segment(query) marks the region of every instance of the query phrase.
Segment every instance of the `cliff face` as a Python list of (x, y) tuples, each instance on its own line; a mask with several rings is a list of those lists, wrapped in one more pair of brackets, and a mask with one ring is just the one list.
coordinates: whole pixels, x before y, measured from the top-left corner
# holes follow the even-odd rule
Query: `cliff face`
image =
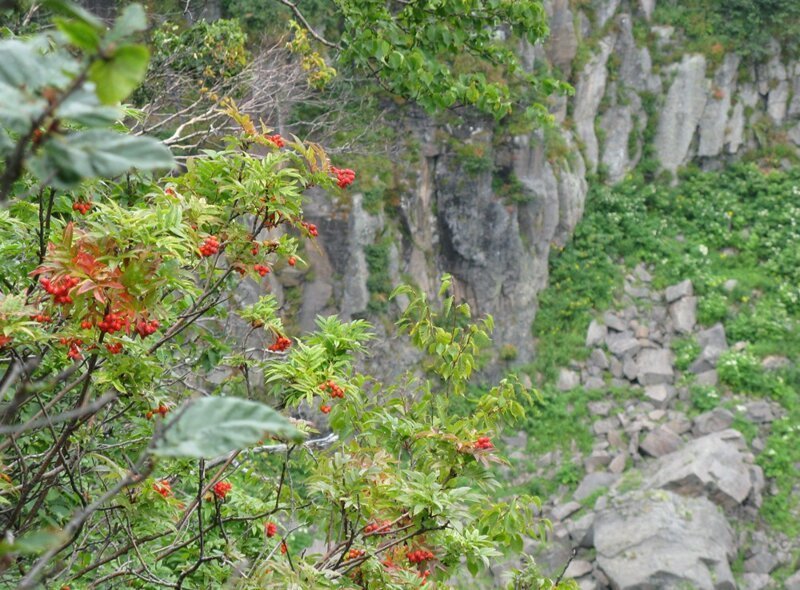
[[(316, 313), (379, 317), (369, 302), (384, 299), (388, 288), (376, 294), (375, 272), (386, 274), (391, 285), (409, 280), (433, 295), (442, 272), (454, 274), (457, 290), (477, 312), (495, 316), (495, 340), (502, 359), (525, 361), (535, 353), (530, 328), (537, 309), (537, 294), (547, 283), (547, 263), (551, 245), (565, 243), (580, 218), (587, 190), (587, 174), (615, 183), (637, 166), (674, 172), (689, 163), (710, 169), (777, 142), (793, 149), (800, 144), (800, 62), (786, 62), (776, 42), (767, 63), (746, 66), (737, 54), (707, 56), (682, 52), (682, 32), (654, 22), (655, 0), (596, 0), (590, 1), (548, 0), (546, 4), (551, 24), (551, 37), (541, 46), (520, 48), (528, 66), (545, 64), (569, 79), (575, 88), (574, 97), (553, 99), (551, 107), (559, 128), (515, 137), (502, 136), (490, 121), (443, 128), (425, 117), (410, 124), (409, 134), (415, 138), (419, 154), (400, 166), (408, 181), (391, 214), (366, 212), (360, 194), (343, 206), (320, 201), (312, 206), (311, 215), (321, 225), (320, 249), (309, 253), (314, 275), (303, 283), (300, 304), (301, 328), (311, 328)], [(385, 357), (375, 362), (395, 368), (406, 349), (389, 341)], [(384, 256), (370, 261), (368, 254), (376, 251), (378, 243)]]

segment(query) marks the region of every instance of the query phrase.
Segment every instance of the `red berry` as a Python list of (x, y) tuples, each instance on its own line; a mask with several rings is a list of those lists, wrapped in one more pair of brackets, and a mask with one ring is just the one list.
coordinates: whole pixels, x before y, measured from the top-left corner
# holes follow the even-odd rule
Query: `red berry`
[(332, 173), (336, 176), (338, 186), (343, 189), (350, 185), (355, 179), (355, 172), (350, 169), (341, 169), (331, 166), (330, 169)]
[(123, 346), (121, 342), (115, 342), (117, 343), (110, 344), (106, 344), (106, 347), (108, 351), (112, 354), (118, 354), (122, 352), (122, 350)]
[(212, 488), (213, 493), (218, 499), (223, 500), (231, 490), (232, 486), (229, 482), (223, 481), (217, 481)]
[(267, 135), (263, 136), (269, 141), (279, 148), (283, 148), (286, 144), (280, 134), (275, 134), (273, 135)]
[(89, 320), (85, 320), (81, 322), (81, 328), (84, 329), (91, 329), (93, 325), (91, 321)]
[(274, 344), (271, 345), (266, 349), (272, 352), (283, 352), (291, 346), (291, 340), (283, 336), (278, 336)]
[(295, 266), (296, 264), (296, 258), (293, 256), (292, 256), (288, 258), (288, 261), (287, 261), (290, 266)]
[(162, 480), (153, 484), (153, 489), (159, 494), (166, 498), (171, 495), (171, 483), (167, 480)]
[(267, 522), (265, 526), (265, 528), (266, 536), (270, 538), (275, 536), (277, 532), (277, 525), (273, 522)]
[(329, 414), (332, 408), (330, 405), (321, 405), (319, 409), (324, 414)]
[(270, 269), (266, 266), (258, 264), (256, 264), (253, 268), (259, 275), (263, 277), (264, 276), (270, 272)]
[(282, 541), (281, 543), (280, 550), (281, 554), (286, 554), (288, 549), (287, 545), (286, 545), (285, 541)]
[(206, 238), (199, 248), (200, 253), (203, 257), (207, 257), (211, 256), (215, 254), (219, 251), (220, 244), (217, 238), (213, 235)]

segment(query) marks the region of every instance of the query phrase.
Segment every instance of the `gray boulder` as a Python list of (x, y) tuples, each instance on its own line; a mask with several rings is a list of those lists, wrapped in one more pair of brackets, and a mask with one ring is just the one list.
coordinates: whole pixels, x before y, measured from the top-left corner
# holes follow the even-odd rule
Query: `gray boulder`
[(665, 298), (668, 304), (674, 302), (684, 297), (693, 296), (693, 285), (691, 280), (687, 279), (677, 284), (667, 287), (665, 291)]
[(673, 361), (673, 353), (668, 349), (645, 349), (639, 353), (637, 360), (637, 380), (643, 385), (653, 385), (672, 382), (674, 378)]
[(785, 580), (784, 585), (785, 590), (800, 590), (800, 570), (799, 570)]
[(585, 344), (587, 348), (593, 347), (599, 345), (605, 340), (608, 330), (607, 326), (598, 322), (597, 320), (593, 320), (590, 324), (587, 333)]
[(671, 304), (669, 310), (670, 316), (673, 322), (674, 329), (681, 334), (686, 334), (691, 333), (695, 326), (697, 321), (697, 297), (683, 297)]
[(722, 431), (730, 427), (734, 419), (734, 415), (725, 408), (717, 407), (712, 410), (699, 415), (694, 419), (694, 433), (697, 435), (705, 435)]
[(606, 472), (594, 472), (586, 475), (576, 490), (573, 495), (575, 499), (579, 501), (588, 497), (601, 488), (609, 487), (619, 479), (619, 475)]
[(642, 452), (653, 457), (659, 457), (673, 453), (679, 449), (683, 442), (681, 438), (666, 426), (662, 426), (649, 432), (639, 446)]
[(606, 339), (606, 343), (610, 352), (617, 357), (622, 358), (628, 355), (634, 355), (640, 350), (641, 346), (639, 342), (630, 331), (616, 333), (609, 333)]
[(675, 452), (662, 456), (649, 467), (649, 474), (645, 479), (645, 487), (666, 489), (688, 496), (705, 496), (726, 509), (733, 509), (745, 502), (751, 494), (757, 497), (760, 493), (760, 468), (751, 464), (752, 456), (745, 455), (746, 444), (742, 434), (735, 430), (726, 430), (693, 440)]
[(717, 361), (723, 352), (728, 348), (726, 336), (724, 328), (722, 324), (716, 324), (710, 328), (702, 331), (697, 334), (697, 341), (701, 348), (701, 352), (699, 356), (688, 369), (693, 373), (698, 374), (707, 372), (715, 368)]
[(577, 387), (580, 385), (580, 377), (578, 373), (568, 369), (562, 368), (559, 372), (559, 374), (556, 385), (557, 389), (561, 391), (568, 391)]
[(704, 498), (686, 498), (665, 490), (654, 491), (633, 491), (611, 501), (608, 507), (596, 515), (594, 526), (594, 541), (597, 552), (597, 564), (610, 580), (611, 587), (620, 590), (645, 590), (649, 589), (676, 590), (689, 587), (699, 590), (735, 590), (736, 586), (728, 562), (735, 554), (734, 537), (729, 525), (716, 506)]

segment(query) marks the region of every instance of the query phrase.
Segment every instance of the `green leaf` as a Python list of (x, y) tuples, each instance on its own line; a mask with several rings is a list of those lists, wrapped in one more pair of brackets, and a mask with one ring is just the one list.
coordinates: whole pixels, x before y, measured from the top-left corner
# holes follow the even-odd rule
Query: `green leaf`
[(0, 81), (14, 87), (37, 87), (47, 78), (48, 74), (44, 69), (33, 45), (15, 39), (0, 41)]
[(44, 5), (55, 13), (61, 14), (80, 21), (94, 28), (100, 32), (105, 28), (101, 20), (100, 20), (91, 13), (80, 6), (68, 0), (45, 0)]
[(70, 44), (89, 52), (96, 52), (99, 46), (101, 38), (97, 29), (83, 21), (59, 18), (53, 19), (56, 26), (66, 37)]
[(116, 104), (124, 99), (139, 86), (145, 76), (149, 59), (149, 51), (145, 45), (125, 45), (118, 48), (109, 60), (95, 62), (90, 69), (89, 77), (96, 85), (97, 96), (104, 104)]
[(95, 93), (93, 85), (89, 83), (87, 88), (81, 88), (69, 96), (59, 107), (57, 113), (60, 118), (70, 120), (89, 127), (94, 127), (110, 125), (123, 118), (123, 113), (118, 107), (101, 105)]
[(177, 417), (168, 427), (162, 440), (155, 448), (154, 454), (164, 456), (202, 458), (212, 458), (254, 444), (266, 436), (274, 435), (295, 440), (301, 440), (303, 435), (283, 416), (267, 405), (238, 398), (206, 397), (190, 401), (177, 411)]
[(123, 40), (133, 34), (147, 29), (147, 21), (145, 12), (140, 4), (132, 4), (127, 6), (116, 20), (112, 30), (107, 37), (109, 41), (114, 41)]
[(54, 186), (60, 188), (70, 188), (84, 178), (99, 177), (114, 178), (134, 168), (141, 170), (166, 169), (172, 166), (173, 160), (169, 149), (162, 143), (150, 137), (139, 137), (122, 134), (107, 130), (94, 129), (63, 136), (56, 136), (46, 143), (41, 151), (31, 162), (31, 167), (40, 180), (49, 182)]

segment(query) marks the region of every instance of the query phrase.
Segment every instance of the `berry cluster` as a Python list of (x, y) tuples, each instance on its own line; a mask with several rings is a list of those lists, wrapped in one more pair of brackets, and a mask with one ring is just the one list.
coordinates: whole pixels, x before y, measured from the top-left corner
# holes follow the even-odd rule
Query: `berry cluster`
[(252, 268), (262, 277), (269, 273), (270, 269), (266, 266), (259, 264), (257, 264)]
[(330, 171), (336, 176), (337, 180), (337, 185), (343, 189), (352, 184), (355, 179), (355, 172), (350, 169), (341, 169), (331, 166)]
[(282, 148), (285, 146), (285, 142), (279, 133), (272, 135), (266, 135), (264, 136), (266, 140), (274, 144), (277, 148)]
[(229, 482), (225, 481), (217, 481), (212, 488), (213, 492), (217, 499), (223, 500), (231, 490), (232, 486)]
[(346, 559), (355, 559), (365, 555), (365, 551), (360, 549), (350, 549), (347, 555)]
[(418, 564), (431, 559), (435, 559), (435, 555), (431, 552), (426, 550), (415, 550), (407, 553), (407, 557), (410, 563), (414, 564)]
[(79, 339), (74, 339), (63, 337), (60, 340), (60, 344), (70, 347), (69, 348), (67, 355), (70, 359), (75, 360), (80, 360), (82, 357), (80, 348), (83, 344), (83, 340)]
[(72, 207), (73, 211), (79, 212), (84, 215), (92, 208), (92, 204), (89, 202), (79, 202), (74, 203)]
[(487, 450), (492, 449), (495, 447), (494, 446), (489, 437), (479, 437), (474, 444), (475, 449)]
[(280, 550), (281, 554), (286, 554), (288, 550), (288, 548), (285, 541), (282, 541), (280, 546)]
[(332, 411), (332, 407), (331, 405), (323, 404), (324, 405), (320, 405), (319, 410), (324, 414), (328, 414)]
[(90, 319), (86, 319), (82, 321), (80, 325), (82, 329), (86, 329), (87, 330), (92, 328), (93, 327), (93, 323)]
[(4, 347), (12, 341), (12, 337), (0, 334), (0, 348)]
[(316, 225), (312, 223), (305, 222), (301, 222), (301, 225), (311, 236), (316, 237), (318, 236), (318, 230)]
[(392, 524), (390, 520), (386, 520), (382, 521), (376, 521), (367, 525), (364, 529), (364, 534), (387, 534), (391, 533), (391, 524)]
[(123, 348), (123, 344), (121, 342), (117, 342), (112, 344), (107, 344), (105, 345), (110, 354), (117, 354), (121, 353)]
[(265, 532), (267, 537), (270, 538), (274, 537), (277, 533), (277, 525), (273, 522), (270, 521), (265, 524)]
[(333, 380), (328, 380), (328, 381), (320, 385), (319, 388), (322, 392), (329, 391), (332, 398), (338, 398), (342, 399), (345, 397), (343, 389), (336, 384)]
[(146, 413), (146, 417), (149, 421), (155, 414), (160, 414), (163, 418), (169, 412), (169, 408), (163, 404), (160, 404), (158, 407)]
[(278, 336), (275, 342), (266, 349), (272, 352), (282, 352), (289, 348), (292, 344), (291, 340), (283, 336)]
[(157, 331), (160, 325), (158, 320), (147, 321), (141, 318), (136, 324), (135, 329), (139, 336), (143, 339), (148, 336), (151, 335)]
[(126, 323), (125, 319), (119, 314), (111, 312), (105, 315), (102, 321), (98, 322), (97, 326), (101, 331), (109, 334), (113, 334), (121, 330), (125, 327)]
[(52, 322), (52, 319), (50, 315), (42, 313), (37, 314), (31, 315), (31, 319), (39, 323), (48, 323)]
[(211, 256), (215, 254), (219, 251), (220, 245), (219, 241), (214, 235), (207, 237), (199, 249), (200, 252), (203, 257), (207, 257)]
[(171, 494), (171, 483), (167, 480), (161, 480), (154, 483), (153, 486), (154, 491), (160, 495), (165, 498), (169, 497)]
[(68, 292), (77, 285), (80, 281), (77, 277), (67, 276), (60, 279), (52, 281), (44, 277), (40, 279), (40, 283), (47, 293), (53, 296), (54, 302), (58, 304), (71, 304), (73, 301)]

